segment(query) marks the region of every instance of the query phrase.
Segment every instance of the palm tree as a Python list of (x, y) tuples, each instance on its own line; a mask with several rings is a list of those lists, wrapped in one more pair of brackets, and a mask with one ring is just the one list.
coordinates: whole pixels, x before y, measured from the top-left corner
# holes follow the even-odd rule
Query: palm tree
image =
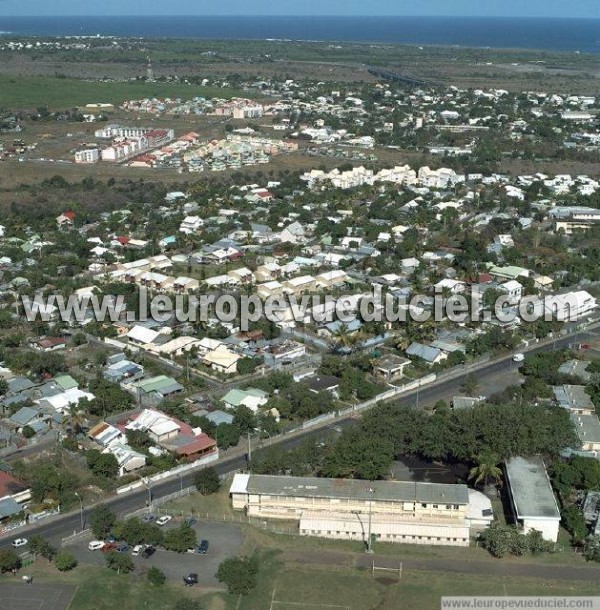
[(69, 405), (65, 411), (65, 417), (63, 421), (63, 425), (67, 431), (70, 431), (69, 436), (75, 436), (81, 432), (86, 421), (85, 412), (82, 408), (82, 404), (78, 403)]
[(469, 480), (474, 480), (474, 485), (476, 486), (483, 482), (484, 488), (488, 486), (488, 482), (491, 478), (497, 486), (502, 486), (502, 469), (497, 465), (500, 461), (498, 455), (490, 453), (476, 455), (475, 460), (477, 465), (472, 468), (469, 473)]

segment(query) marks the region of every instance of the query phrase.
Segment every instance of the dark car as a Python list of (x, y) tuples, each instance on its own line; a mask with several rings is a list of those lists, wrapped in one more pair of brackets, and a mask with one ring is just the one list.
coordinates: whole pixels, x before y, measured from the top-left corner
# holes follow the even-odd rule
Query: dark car
[(189, 517), (185, 519), (185, 523), (191, 526), (195, 525), (197, 522), (197, 520), (196, 519), (192, 517)]
[(209, 541), (207, 540), (202, 540), (198, 548), (198, 553), (203, 555), (207, 553), (209, 546)]
[(156, 517), (153, 514), (149, 513), (147, 514), (146, 514), (142, 517), (142, 521), (148, 523), (154, 521)]
[(186, 576), (183, 579), (186, 586), (193, 586), (193, 585), (198, 583), (198, 574), (196, 573), (191, 573)]
[(148, 546), (142, 551), (141, 556), (142, 557), (146, 559), (152, 556), (156, 551), (156, 549), (152, 546)]
[(129, 549), (129, 545), (125, 544), (122, 544), (118, 546), (117, 545), (116, 552), (123, 553), (127, 552)]
[(106, 541), (106, 542), (111, 543), (116, 543), (117, 541), (116, 537), (113, 535), (111, 534), (107, 536)]

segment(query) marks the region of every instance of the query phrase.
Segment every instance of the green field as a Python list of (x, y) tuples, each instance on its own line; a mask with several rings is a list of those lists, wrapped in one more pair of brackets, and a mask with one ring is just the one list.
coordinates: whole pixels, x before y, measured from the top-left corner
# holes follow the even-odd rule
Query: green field
[[(69, 610), (172, 610), (176, 601), (184, 595), (201, 601), (205, 610), (326, 610), (439, 610), (441, 596), (478, 595), (502, 596), (511, 595), (540, 595), (591, 596), (600, 594), (600, 584), (593, 582), (570, 582), (545, 579), (519, 578), (499, 575), (495, 576), (414, 570), (403, 570), (401, 576), (395, 571), (377, 571), (374, 577), (370, 570), (350, 565), (304, 564), (286, 561), (283, 552), (258, 547), (260, 569), (258, 587), (249, 595), (242, 598), (225, 593), (203, 591), (199, 588), (186, 589), (179, 583), (169, 583), (162, 587), (149, 586), (144, 576), (118, 575), (107, 569), (80, 566), (68, 573), (60, 573), (44, 560), (38, 560), (28, 571), (36, 582), (72, 584), (78, 586)], [(14, 576), (0, 576), (0, 584), (4, 581), (13, 581)]]
[(0, 108), (14, 110), (47, 107), (51, 110), (64, 110), (91, 103), (109, 103), (118, 104), (130, 99), (177, 97), (187, 100), (197, 96), (210, 98), (215, 97), (227, 98), (236, 97), (251, 97), (249, 93), (228, 88), (206, 87), (181, 83), (108, 82), (51, 77), (16, 76), (0, 75)]

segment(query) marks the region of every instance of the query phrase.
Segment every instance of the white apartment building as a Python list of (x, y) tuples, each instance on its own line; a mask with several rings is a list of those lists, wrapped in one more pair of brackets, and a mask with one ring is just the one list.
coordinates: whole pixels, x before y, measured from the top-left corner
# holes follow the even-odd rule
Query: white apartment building
[(100, 159), (100, 152), (97, 148), (93, 148), (75, 152), (75, 163), (80, 164), (90, 164), (97, 163)]

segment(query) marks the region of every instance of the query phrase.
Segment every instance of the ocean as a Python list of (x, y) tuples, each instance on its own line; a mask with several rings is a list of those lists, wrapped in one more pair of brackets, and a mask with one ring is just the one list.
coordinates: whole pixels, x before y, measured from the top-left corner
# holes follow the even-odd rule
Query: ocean
[(600, 53), (600, 19), (482, 18), (384, 17), (171, 17), (135, 16), (131, 17), (0, 17), (0, 32), (6, 35), (60, 36), (99, 35), (126, 37), (222, 39), (273, 39), (414, 44), (487, 48), (507, 48), (540, 49), (589, 53)]

